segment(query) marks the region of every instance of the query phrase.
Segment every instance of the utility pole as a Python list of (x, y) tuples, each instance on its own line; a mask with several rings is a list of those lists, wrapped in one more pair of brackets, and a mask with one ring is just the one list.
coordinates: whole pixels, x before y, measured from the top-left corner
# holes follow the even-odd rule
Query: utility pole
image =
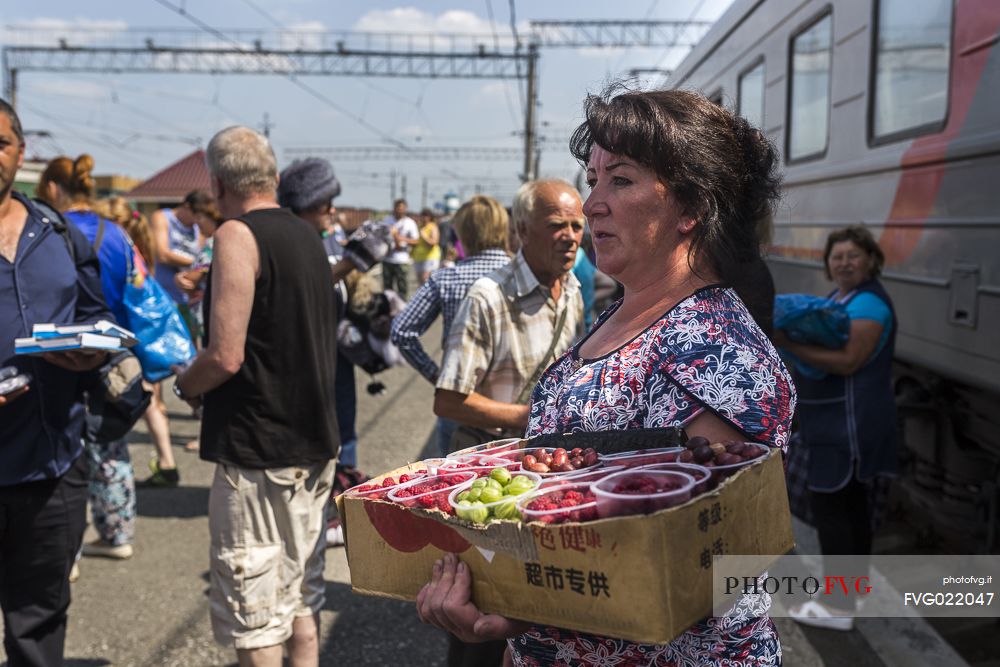
[(525, 121), (524, 168), (522, 179), (526, 181), (537, 178), (537, 172), (533, 165), (535, 153), (536, 136), (535, 129), (535, 110), (538, 95), (537, 84), (537, 63), (539, 54), (537, 45), (533, 43), (528, 45), (527, 86)]
[(405, 200), (407, 197), (407, 177), (405, 173), (401, 175), (401, 198)]
[(421, 209), (427, 208), (428, 204), (428, 179), (426, 175), (422, 179)]
[(395, 169), (392, 169), (390, 173), (390, 184), (391, 196), (390, 201), (395, 202), (397, 198), (396, 193), (396, 178), (397, 174)]
[(262, 132), (266, 139), (270, 137), (270, 129), (275, 126), (270, 120), (269, 113), (265, 112), (263, 115)]

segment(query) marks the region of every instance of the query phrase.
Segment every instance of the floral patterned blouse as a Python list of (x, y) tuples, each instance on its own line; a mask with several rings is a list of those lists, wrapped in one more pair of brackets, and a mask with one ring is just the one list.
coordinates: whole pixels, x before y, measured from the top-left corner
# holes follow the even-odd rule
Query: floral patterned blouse
[[(595, 360), (579, 358), (580, 341), (548, 369), (533, 392), (527, 435), (665, 427), (685, 424), (709, 409), (751, 440), (783, 448), (787, 444), (795, 402), (795, 386), (774, 348), (731, 288), (710, 286), (693, 293), (623, 347)], [(542, 665), (604, 667), (726, 665), (732, 667), (780, 665), (781, 653), (776, 630), (766, 613), (770, 606), (770, 596), (744, 596), (729, 616), (704, 619), (667, 645), (649, 645), (536, 625), (528, 632), (509, 640), (511, 657), (518, 667)], [(600, 327), (621, 303), (607, 310), (593, 329)]]

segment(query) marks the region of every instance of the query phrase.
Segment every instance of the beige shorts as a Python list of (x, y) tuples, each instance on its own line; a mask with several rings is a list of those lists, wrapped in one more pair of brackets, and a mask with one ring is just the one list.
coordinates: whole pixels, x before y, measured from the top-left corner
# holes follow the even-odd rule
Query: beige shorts
[(332, 461), (307, 467), (291, 467), (260, 470), (217, 464), (209, 500), (211, 619), (215, 641), (241, 649), (251, 649), (283, 644), (291, 635), (294, 618), (319, 612), (325, 601), (324, 583), (326, 511), (336, 463)]

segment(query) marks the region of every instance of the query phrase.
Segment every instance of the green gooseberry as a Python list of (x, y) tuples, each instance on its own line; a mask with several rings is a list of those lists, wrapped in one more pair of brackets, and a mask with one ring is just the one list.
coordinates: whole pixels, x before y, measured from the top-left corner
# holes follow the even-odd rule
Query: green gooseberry
[(500, 467), (496, 467), (490, 473), (490, 478), (496, 481), (502, 485), (507, 485), (511, 480), (511, 473), (506, 468)]
[(506, 502), (501, 503), (493, 508), (494, 517), (498, 519), (513, 519), (520, 520), (521, 516), (517, 509), (515, 501), (511, 500)]
[(456, 510), (456, 514), (461, 518), (476, 523), (485, 523), (489, 517), (489, 509), (480, 502), (472, 502), (467, 505), (460, 505)]
[(479, 495), (479, 500), (485, 503), (492, 503), (501, 500), (503, 496), (502, 490), (492, 487), (485, 487)]

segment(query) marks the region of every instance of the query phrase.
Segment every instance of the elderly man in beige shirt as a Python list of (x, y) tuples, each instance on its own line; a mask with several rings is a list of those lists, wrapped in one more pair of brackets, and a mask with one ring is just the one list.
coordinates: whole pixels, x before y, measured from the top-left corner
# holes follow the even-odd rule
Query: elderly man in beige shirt
[(522, 434), (527, 424), (529, 395), (542, 372), (583, 334), (583, 305), (579, 283), (571, 272), (585, 225), (581, 199), (576, 190), (563, 180), (542, 180), (526, 183), (515, 193), (512, 222), (523, 246), (511, 262), (473, 284), (457, 314), (448, 337), (434, 401), (435, 414), (462, 424), (453, 441), (453, 451), (457, 444), (509, 434)]

